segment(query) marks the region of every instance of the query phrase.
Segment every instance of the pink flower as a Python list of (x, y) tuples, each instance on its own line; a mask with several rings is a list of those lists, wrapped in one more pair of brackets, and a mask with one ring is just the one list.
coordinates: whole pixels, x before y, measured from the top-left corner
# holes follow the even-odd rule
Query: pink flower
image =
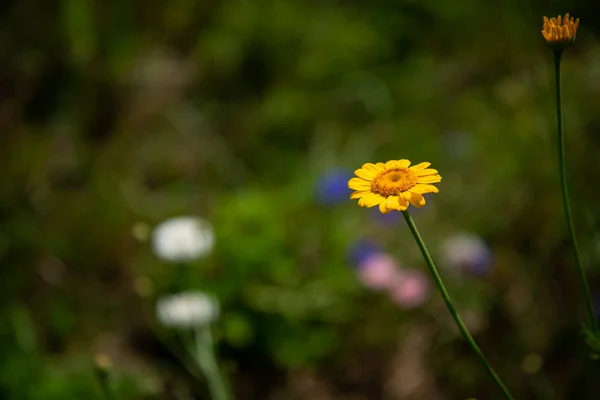
[(359, 266), (358, 275), (363, 285), (373, 290), (378, 290), (378, 291), (390, 289), (394, 282), (398, 280), (400, 273), (399, 266), (395, 259), (389, 255), (384, 253), (375, 253), (368, 256)]
[(397, 304), (405, 308), (409, 309), (421, 306), (428, 299), (430, 292), (430, 283), (426, 275), (416, 270), (404, 270), (389, 289), (389, 293), (392, 300)]

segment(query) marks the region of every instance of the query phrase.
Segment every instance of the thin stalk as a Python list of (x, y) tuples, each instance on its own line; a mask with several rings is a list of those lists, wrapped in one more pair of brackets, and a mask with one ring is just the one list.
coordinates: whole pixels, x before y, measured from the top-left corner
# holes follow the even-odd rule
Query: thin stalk
[(420, 249), (422, 254), (446, 305), (459, 330), (489, 375), (503, 394), (506, 399), (513, 400), (513, 398), (504, 384), (486, 358), (476, 343), (456, 310), (433, 261), (425, 245), (413, 220), (408, 211), (402, 211), (405, 220)]
[(110, 372), (108, 367), (98, 366), (98, 364), (95, 368), (95, 375), (98, 381), (101, 391), (103, 399), (108, 400), (112, 400), (115, 398), (114, 394), (112, 390), (110, 379)]
[(106, 400), (113, 400), (114, 398), (112, 391), (108, 387), (103, 384), (101, 384), (101, 389), (103, 397)]
[(561, 67), (562, 50), (556, 50), (554, 54), (555, 84), (556, 94), (557, 127), (558, 135), (558, 157), (560, 176), (562, 197), (566, 221), (572, 246), (573, 255), (576, 261), (580, 285), (584, 295), (590, 328), (595, 332), (599, 332), (595, 317), (591, 295), (589, 286), (584, 268), (582, 264), (573, 222), (568, 191), (566, 167), (563, 125), (562, 104)]
[(219, 368), (214, 352), (213, 345), (212, 335), (210, 330), (210, 326), (200, 326), (195, 329), (196, 360), (199, 366), (205, 375), (208, 384), (210, 395), (212, 400), (228, 400), (229, 398), (227, 389)]

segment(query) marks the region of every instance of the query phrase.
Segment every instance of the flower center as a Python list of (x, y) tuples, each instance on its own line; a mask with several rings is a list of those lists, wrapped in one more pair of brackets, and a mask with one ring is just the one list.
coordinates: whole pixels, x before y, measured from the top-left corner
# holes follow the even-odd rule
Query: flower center
[(407, 168), (395, 168), (397, 169), (392, 169), (381, 172), (371, 183), (371, 192), (386, 196), (395, 196), (399, 195), (403, 192), (408, 190), (416, 185), (418, 180), (417, 176), (414, 172)]

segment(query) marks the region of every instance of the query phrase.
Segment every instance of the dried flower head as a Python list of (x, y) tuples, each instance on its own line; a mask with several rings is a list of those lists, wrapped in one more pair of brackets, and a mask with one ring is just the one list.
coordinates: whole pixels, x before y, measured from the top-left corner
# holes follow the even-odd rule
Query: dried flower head
[(556, 50), (562, 50), (572, 43), (574, 42), (579, 24), (579, 19), (576, 20), (567, 13), (564, 17), (559, 16), (555, 18), (553, 17), (549, 19), (544, 16), (542, 34), (549, 45)]

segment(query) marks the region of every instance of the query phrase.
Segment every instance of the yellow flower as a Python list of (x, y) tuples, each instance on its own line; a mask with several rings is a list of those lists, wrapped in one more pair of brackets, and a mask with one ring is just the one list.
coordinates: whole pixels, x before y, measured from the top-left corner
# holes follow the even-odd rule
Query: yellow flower
[(388, 213), (394, 210), (402, 211), (407, 209), (411, 203), (414, 207), (422, 207), (426, 204), (423, 194), (430, 193), (438, 193), (438, 188), (431, 184), (441, 182), (441, 177), (436, 169), (429, 169), (430, 163), (424, 162), (410, 167), (410, 161), (403, 159), (374, 164), (368, 162), (355, 172), (356, 177), (352, 178), (348, 183), (349, 188), (356, 191), (351, 194), (350, 199), (358, 199), (358, 205), (362, 207), (373, 207), (377, 205), (382, 213)]
[(579, 19), (575, 20), (573, 17), (569, 18), (568, 12), (563, 19), (560, 15), (556, 18), (551, 18), (543, 17), (543, 27), (542, 34), (549, 45), (555, 49), (561, 50), (571, 44), (575, 39), (579, 23)]

